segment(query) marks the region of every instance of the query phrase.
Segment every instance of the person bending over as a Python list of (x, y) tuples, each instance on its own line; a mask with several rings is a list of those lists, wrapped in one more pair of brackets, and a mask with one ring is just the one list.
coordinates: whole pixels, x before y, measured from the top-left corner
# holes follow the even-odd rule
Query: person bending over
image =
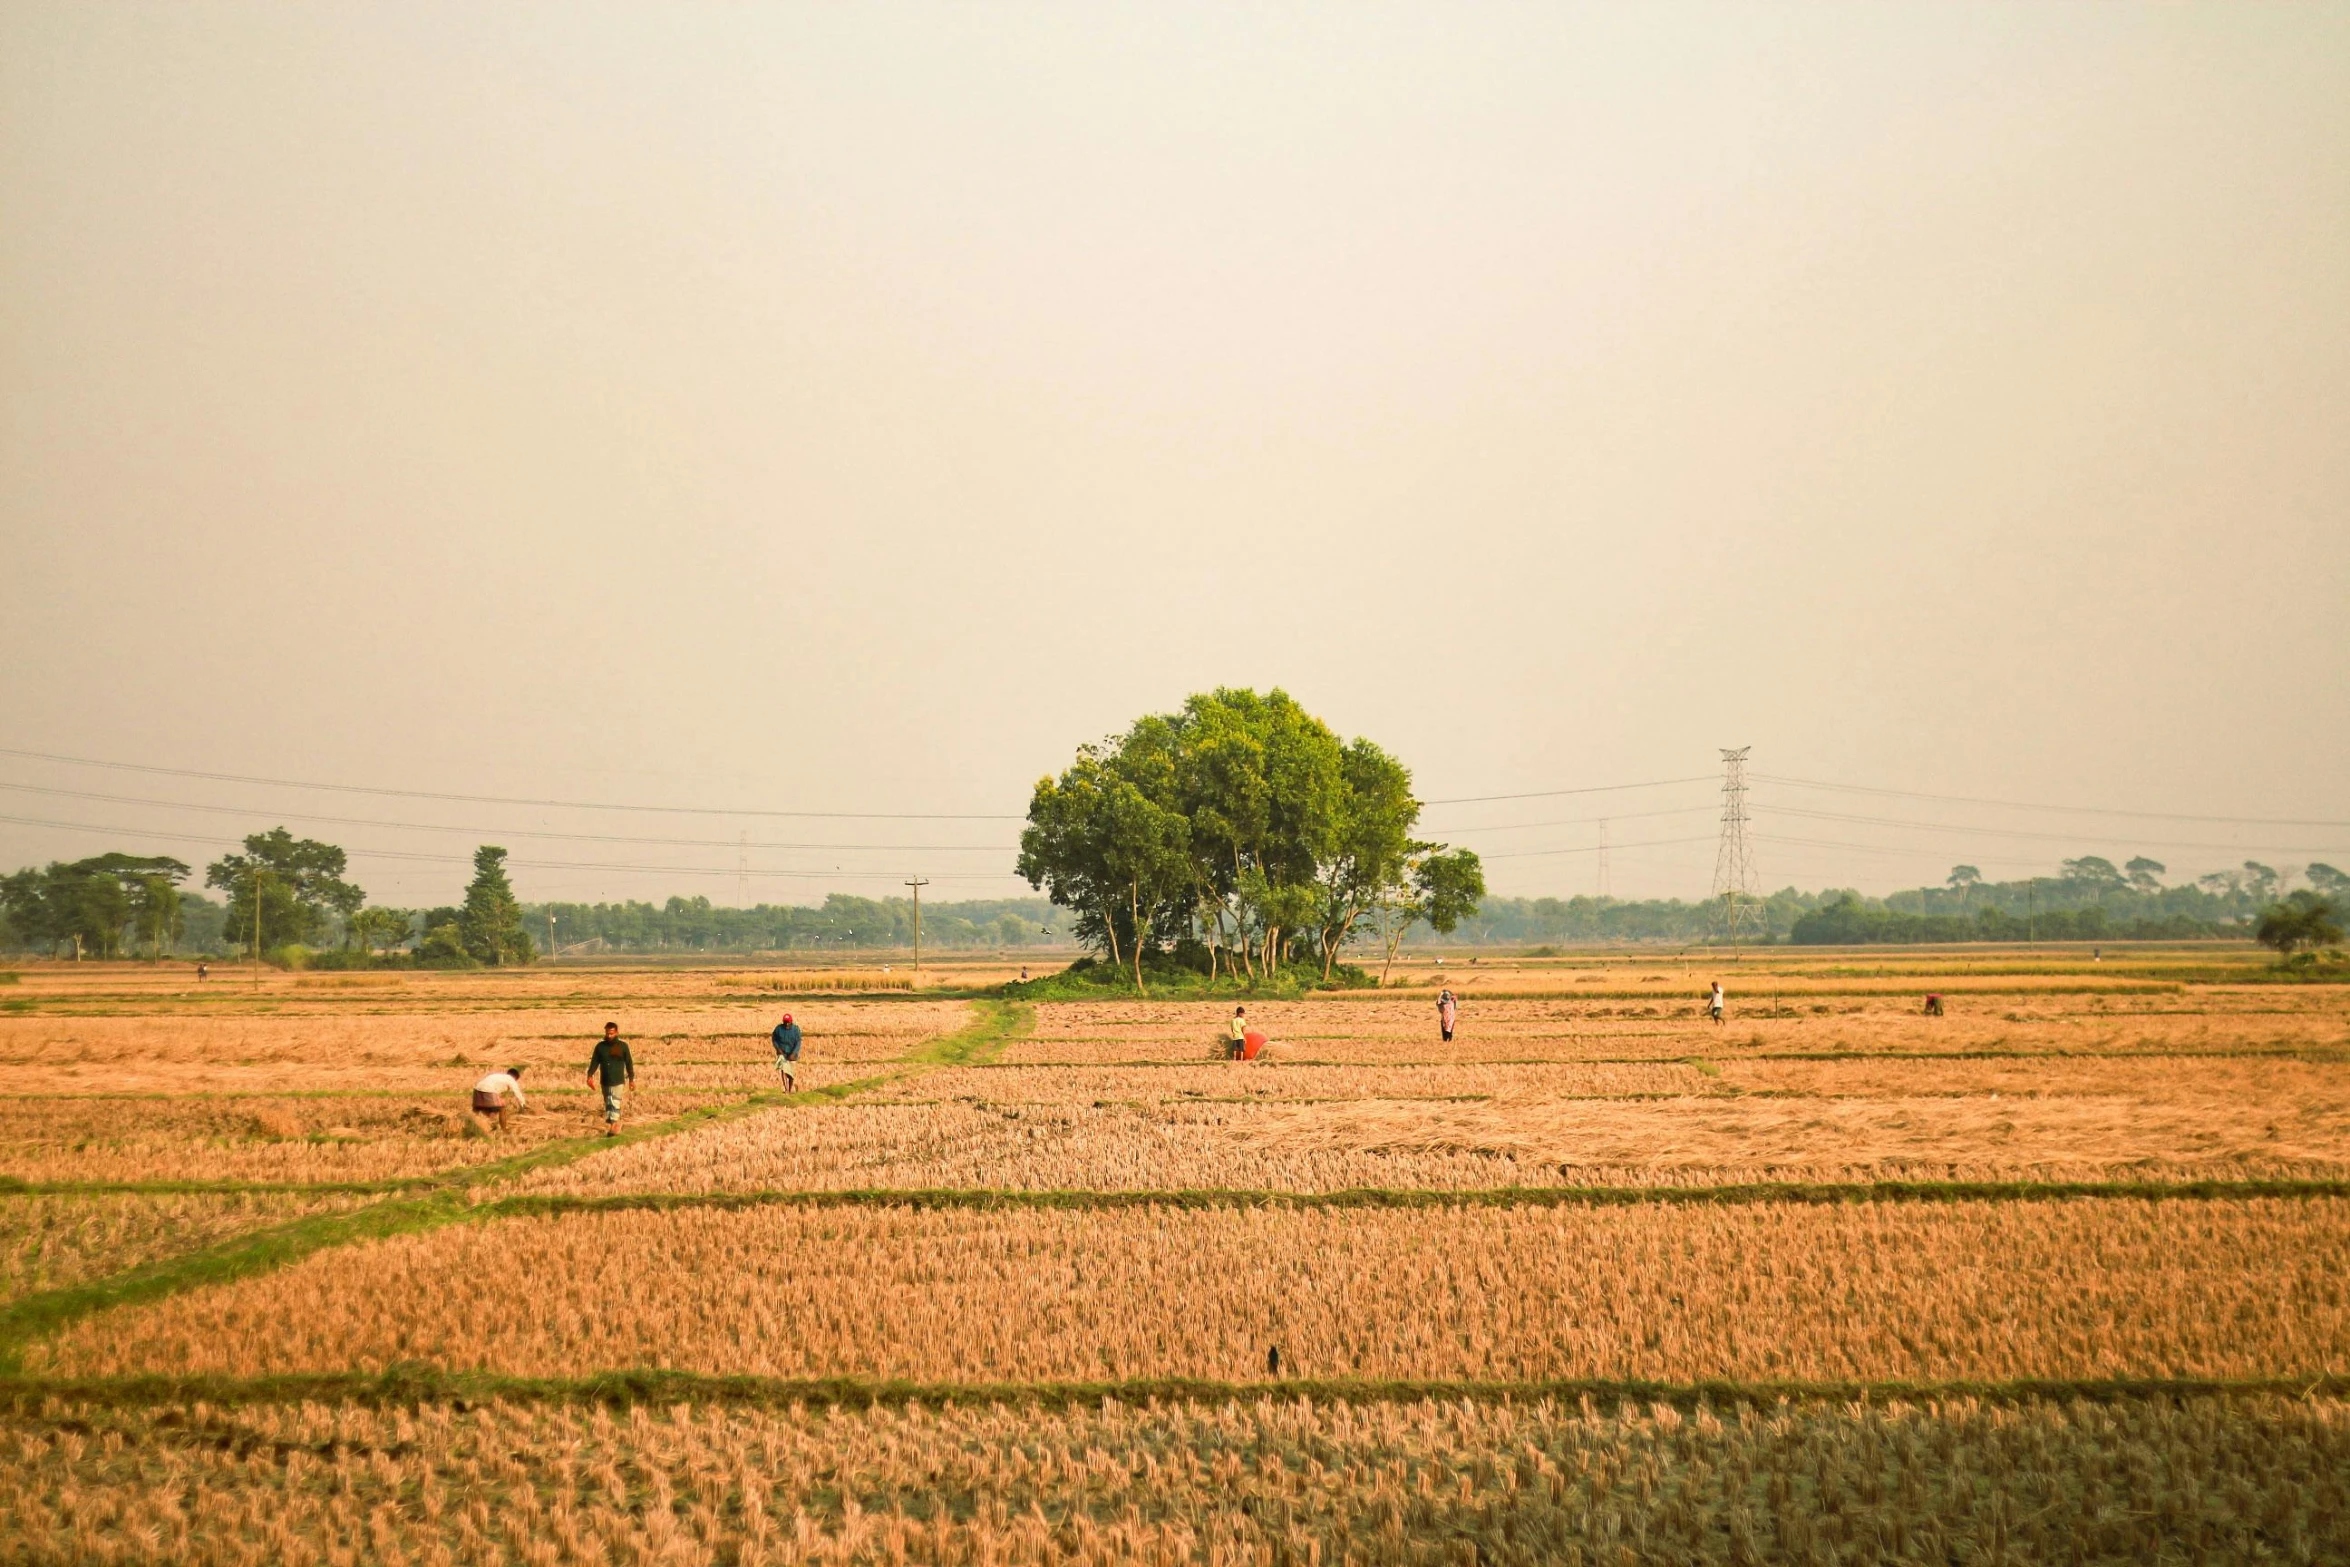
[(492, 1131), (504, 1130), (510, 1113), (527, 1107), (519, 1079), (525, 1068), (521, 1064), (487, 1074), (474, 1085), (472, 1091), (472, 1111), (488, 1120)]

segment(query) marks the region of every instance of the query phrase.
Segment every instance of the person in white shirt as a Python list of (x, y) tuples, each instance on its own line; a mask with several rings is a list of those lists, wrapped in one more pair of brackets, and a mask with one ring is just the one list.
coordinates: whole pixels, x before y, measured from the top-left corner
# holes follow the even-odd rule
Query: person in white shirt
[(525, 1108), (526, 1103), (519, 1079), (525, 1068), (520, 1064), (504, 1070), (488, 1073), (474, 1085), (472, 1093), (472, 1108), (475, 1113), (491, 1119), (493, 1130), (504, 1129), (510, 1111)]
[(1725, 996), (1723, 988), (1718, 980), (1711, 984), (1711, 991), (1706, 1003), (1708, 1012), (1712, 1020), (1718, 1025), (1724, 1022)]

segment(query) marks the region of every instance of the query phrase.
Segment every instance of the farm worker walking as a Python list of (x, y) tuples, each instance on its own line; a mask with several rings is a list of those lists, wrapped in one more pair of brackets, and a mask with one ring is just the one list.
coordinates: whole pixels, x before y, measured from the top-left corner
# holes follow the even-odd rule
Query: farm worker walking
[(1442, 1040), (1449, 1043), (1453, 1040), (1457, 1023), (1458, 1009), (1457, 999), (1448, 987), (1440, 992), (1437, 1003), (1438, 1015)]
[[(510, 1109), (519, 1110), (527, 1107), (519, 1079), (524, 1069), (521, 1064), (485, 1075), (472, 1088), (472, 1111), (491, 1120), (493, 1130), (501, 1130), (505, 1127)], [(511, 1107), (506, 1101), (511, 1095)]]
[(1706, 1006), (1712, 1021), (1718, 1025), (1723, 1024), (1726, 996), (1719, 980), (1712, 982)]
[(1247, 1030), (1244, 1007), (1237, 1006), (1229, 1023), (1229, 1054), (1231, 1059), (1239, 1059), (1243, 1056)]
[(623, 1101), (623, 1086), (634, 1088), (633, 1058), (628, 1044), (620, 1038), (617, 1023), (607, 1022), (603, 1036), (595, 1047), (585, 1072), (589, 1077), (600, 1080), (607, 1136), (616, 1135)]
[(787, 1092), (796, 1091), (796, 1066), (802, 1047), (802, 1032), (790, 1013), (785, 1013), (772, 1033), (772, 1043), (775, 1051), (777, 1069)]

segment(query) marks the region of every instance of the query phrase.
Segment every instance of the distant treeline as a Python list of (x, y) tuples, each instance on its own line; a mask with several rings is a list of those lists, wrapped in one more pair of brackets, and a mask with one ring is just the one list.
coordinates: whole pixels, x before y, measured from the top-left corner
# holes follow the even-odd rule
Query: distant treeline
[[(1875, 899), (1852, 889), (1781, 889), (1760, 901), (1765, 940), (1803, 944), (1928, 943), (2151, 939), (2250, 938), (2252, 921), (2288, 891), (2294, 876), (2257, 862), (2175, 886), (2163, 885), (2164, 865), (2141, 856), (2118, 868), (2098, 856), (2064, 861), (2058, 875), (2003, 882), (1984, 881), (1974, 866), (1956, 865), (1943, 886), (1904, 890)], [(1672, 899), (1630, 900), (1579, 896), (1571, 899), (1490, 897), (1448, 938), (1416, 926), (1408, 942), (1505, 946), (1545, 944), (1703, 943), (1717, 928), (1719, 909), (1713, 902)], [(2300, 873), (2314, 891), (2338, 899), (2350, 893), (2350, 877), (2321, 862)]]
[(1848, 894), (1795, 920), (1789, 938), (1796, 944), (1827, 945), (1981, 942), (2136, 940), (2184, 940), (2249, 935), (2241, 922), (2198, 919), (2185, 915), (2121, 917), (2095, 905), (2016, 915), (1995, 907), (1982, 907), (1971, 917), (1959, 914), (1911, 914), (1867, 905), (1855, 895)]
[[(558, 954), (583, 947), (620, 952), (702, 951), (811, 951), (909, 946), (913, 939), (914, 911), (910, 898), (868, 899), (835, 892), (818, 907), (762, 904), (748, 909), (715, 906), (705, 897), (672, 897), (659, 906), (648, 902), (524, 904), (524, 928)], [(924, 903), (920, 914), (923, 944), (941, 949), (1067, 944), (1066, 922), (1046, 899), (1030, 898)]]
[[(2340, 906), (2350, 897), (2350, 877), (2325, 863), (2288, 873), (2254, 862), (2181, 885), (2163, 885), (2164, 866), (2141, 857), (2118, 868), (2101, 858), (2066, 860), (2058, 875), (1988, 883), (1971, 866), (1955, 866), (1945, 884), (1870, 897), (1849, 889), (1781, 890), (1761, 900), (1764, 940), (1802, 944), (1926, 943), (2250, 938), (2255, 920), (2301, 883)], [(250, 905), (219, 902), (191, 890), (160, 896), (174, 866), (114, 854), (0, 877), (0, 950), (100, 956), (144, 952), (186, 957), (223, 954), (249, 945)], [(522, 905), (522, 931), (540, 947), (620, 953), (795, 951), (903, 948), (912, 941), (912, 902), (832, 894), (821, 906), (761, 905), (747, 910), (715, 906), (707, 899)], [(1445, 938), (1415, 926), (1408, 944), (1505, 946), (1704, 943), (1719, 912), (1709, 901), (1488, 897)], [(923, 941), (939, 950), (1075, 945), (1068, 917), (1041, 897), (923, 903)], [(437, 925), (459, 923), (463, 910), (341, 909), (321, 899), (315, 909), (287, 908), (283, 916), (311, 922), (288, 932), (314, 943), (396, 954), (421, 948)], [(270, 834), (247, 840), (283, 858), (332, 848)], [(250, 895), (233, 867), (223, 876), (234, 897)], [(281, 932), (274, 903), (264, 911), (272, 946)]]

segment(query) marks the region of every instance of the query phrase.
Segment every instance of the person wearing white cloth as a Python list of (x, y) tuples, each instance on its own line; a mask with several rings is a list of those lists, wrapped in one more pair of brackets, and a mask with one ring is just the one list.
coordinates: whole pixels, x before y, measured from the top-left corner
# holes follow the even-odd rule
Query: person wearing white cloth
[(510, 1111), (524, 1108), (526, 1103), (519, 1079), (525, 1067), (518, 1065), (487, 1074), (474, 1085), (472, 1093), (472, 1108), (475, 1113), (490, 1119), (493, 1129), (503, 1129)]

